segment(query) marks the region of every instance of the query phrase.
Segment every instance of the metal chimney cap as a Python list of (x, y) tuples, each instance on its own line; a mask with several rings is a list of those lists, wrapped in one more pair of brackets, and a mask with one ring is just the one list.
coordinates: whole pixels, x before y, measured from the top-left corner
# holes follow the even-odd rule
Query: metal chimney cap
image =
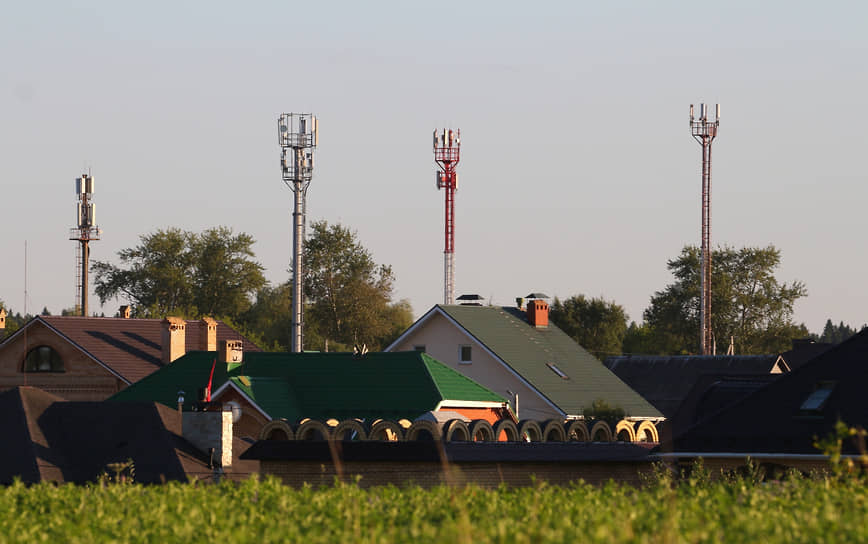
[(536, 292), (538, 293), (531, 293), (525, 296), (524, 298), (529, 299), (548, 299), (550, 298), (547, 294)]

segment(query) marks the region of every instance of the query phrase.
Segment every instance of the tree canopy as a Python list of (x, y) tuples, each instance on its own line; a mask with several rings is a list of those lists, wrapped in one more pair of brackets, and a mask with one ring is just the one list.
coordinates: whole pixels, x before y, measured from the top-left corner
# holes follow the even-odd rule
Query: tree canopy
[(313, 222), (309, 228), (310, 233), (304, 247), (304, 289), (307, 302), (305, 312), (305, 349), (346, 349), (355, 344), (366, 344), (372, 351), (381, 349), (412, 323), (412, 312), (408, 301), (391, 302), (394, 277), (390, 266), (376, 263), (368, 250), (361, 245), (355, 232), (339, 224), (330, 224), (324, 220)]
[(221, 226), (209, 229), (201, 233), (194, 233), (175, 228), (163, 229), (141, 236), (139, 246), (118, 251), (122, 267), (100, 261), (94, 262), (91, 267), (94, 277), (95, 292), (102, 303), (111, 298), (122, 298), (130, 302), (135, 317), (162, 317), (170, 314), (199, 315), (234, 318), (249, 308), (251, 295), (266, 285), (262, 266), (254, 260), (253, 238), (246, 233), (234, 234), (230, 228)]
[[(737, 353), (746, 354), (775, 353), (788, 349), (792, 339), (807, 336), (808, 332), (804, 325), (796, 325), (792, 320), (794, 303), (807, 294), (804, 284), (798, 281), (780, 284), (773, 273), (780, 263), (780, 252), (773, 245), (764, 248), (748, 247), (737, 249), (729, 247), (720, 247), (712, 254), (712, 329), (719, 352), (724, 352), (733, 336)], [(647, 353), (673, 354), (698, 352), (699, 337), (700, 251), (696, 246), (686, 246), (678, 257), (667, 262), (667, 266), (676, 280), (653, 295), (649, 306), (643, 314), (647, 331), (632, 330), (627, 339), (633, 343), (644, 334), (644, 345), (631, 344), (631, 348), (639, 347)]]
[(587, 350), (602, 360), (611, 355), (621, 355), (622, 347), (627, 329), (627, 315), (623, 307), (614, 302), (607, 301), (601, 297), (597, 298), (587, 298), (583, 295), (576, 295), (562, 301), (556, 297), (550, 311), (550, 320)]

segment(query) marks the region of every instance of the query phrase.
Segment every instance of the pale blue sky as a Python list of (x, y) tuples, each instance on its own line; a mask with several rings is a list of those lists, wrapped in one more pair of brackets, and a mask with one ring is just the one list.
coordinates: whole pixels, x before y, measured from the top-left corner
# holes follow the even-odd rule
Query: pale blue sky
[[(114, 260), (118, 250), (137, 244), (139, 235), (170, 225), (197, 231), (222, 224), (255, 236), (257, 254), (272, 282), (286, 281), (290, 257), (290, 192), (280, 180), (275, 118), (283, 111), (313, 111), (321, 121), (320, 147), (308, 202), (309, 218), (341, 222), (355, 230), (377, 260), (394, 266), (397, 297), (410, 299), (417, 316), (442, 300), (443, 193), (435, 189), (430, 137), (434, 127), (453, 126), (463, 131), (457, 200), (456, 293), (477, 293), (504, 305), (534, 290), (562, 297), (580, 293), (614, 299), (639, 321), (652, 293), (672, 281), (664, 263), (700, 236), (700, 148), (688, 134), (688, 104), (721, 102), (723, 122), (713, 151), (713, 244), (779, 246), (783, 256), (779, 279), (805, 281), (810, 295), (796, 306), (796, 319), (819, 331), (827, 317), (855, 325), (868, 322), (868, 295), (862, 281), (868, 263), (862, 247), (866, 193), (864, 118), (868, 109), (868, 9), (863, 2), (720, 2), (715, 5), (650, 2), (311, 2), (225, 3), (17, 2), (6, 8), (0, 24), (0, 152), (3, 158), (4, 235), (0, 239), (0, 297), (17, 312), (24, 309), (24, 240), (28, 245), (28, 309), (59, 311), (74, 304), (74, 244), (65, 238), (75, 219), (74, 179), (88, 166), (95, 175), (97, 219), (105, 234), (91, 246), (93, 260)], [(121, 302), (111, 302), (102, 310), (111, 315)]]

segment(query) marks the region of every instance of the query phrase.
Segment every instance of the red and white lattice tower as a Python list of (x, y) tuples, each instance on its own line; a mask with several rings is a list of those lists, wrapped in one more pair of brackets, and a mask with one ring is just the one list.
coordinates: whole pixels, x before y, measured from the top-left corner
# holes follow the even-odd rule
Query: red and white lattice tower
[(457, 188), (457, 174), (455, 170), (460, 158), (460, 130), (444, 129), (440, 133), (435, 128), (433, 136), (434, 159), (439, 168), (436, 174), (437, 189), (445, 189), (445, 236), (444, 259), (444, 304), (454, 304), (455, 297), (454, 276), (455, 217), (454, 212), (455, 192)]
[(718, 133), (720, 117), (720, 107), (718, 103), (715, 108), (715, 117), (709, 122), (709, 108), (704, 104), (700, 104), (700, 114), (698, 120), (694, 118), (694, 106), (690, 104), (690, 125), (692, 135), (702, 147), (702, 229), (700, 275), (701, 286), (700, 297), (700, 355), (713, 355), (715, 351), (711, 315), (711, 183), (711, 157), (712, 143)]

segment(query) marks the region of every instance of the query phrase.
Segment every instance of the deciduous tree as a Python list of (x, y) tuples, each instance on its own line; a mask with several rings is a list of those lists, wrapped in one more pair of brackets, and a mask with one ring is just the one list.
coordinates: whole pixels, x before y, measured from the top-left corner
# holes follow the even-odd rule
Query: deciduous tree
[(550, 319), (578, 343), (601, 360), (610, 355), (620, 355), (627, 327), (627, 315), (623, 307), (612, 301), (607, 301), (601, 297), (597, 298), (587, 298), (583, 295), (576, 295), (562, 301), (556, 297), (551, 307)]
[(305, 270), (304, 289), (307, 302), (305, 321), (305, 349), (325, 349), (327, 342), (330, 350), (346, 349), (354, 344), (365, 344), (372, 350), (382, 349), (412, 322), (412, 313), (408, 301), (391, 302), (394, 277), (390, 266), (376, 263), (368, 250), (361, 245), (355, 232), (339, 224), (330, 224), (325, 221), (315, 221), (309, 227), (310, 235), (306, 241), (304, 251), (304, 264)]
[(170, 314), (193, 316), (205, 315), (236, 318), (249, 307), (251, 295), (266, 284), (260, 264), (253, 260), (255, 256), (252, 250), (253, 238), (243, 233), (236, 235), (228, 227), (216, 227), (199, 234), (171, 228), (140, 236), (140, 245), (117, 252), (122, 265), (117, 266), (107, 262), (94, 262), (91, 268), (94, 274), (95, 291), (102, 303), (111, 298), (123, 298), (132, 305), (133, 314), (138, 317), (163, 317)]
[[(775, 353), (788, 349), (792, 339), (807, 336), (808, 332), (804, 325), (797, 325), (792, 320), (794, 303), (807, 294), (804, 284), (798, 281), (780, 284), (773, 273), (780, 263), (780, 251), (771, 245), (765, 248), (749, 247), (738, 249), (727, 247), (718, 248), (712, 255), (712, 328), (719, 352), (725, 350), (729, 343), (730, 337), (734, 338), (736, 353), (745, 354)], [(686, 246), (678, 257), (666, 263), (676, 280), (653, 295), (649, 306), (644, 313), (645, 324), (650, 328), (654, 351), (663, 354), (697, 353), (699, 344), (700, 252), (696, 246)]]

